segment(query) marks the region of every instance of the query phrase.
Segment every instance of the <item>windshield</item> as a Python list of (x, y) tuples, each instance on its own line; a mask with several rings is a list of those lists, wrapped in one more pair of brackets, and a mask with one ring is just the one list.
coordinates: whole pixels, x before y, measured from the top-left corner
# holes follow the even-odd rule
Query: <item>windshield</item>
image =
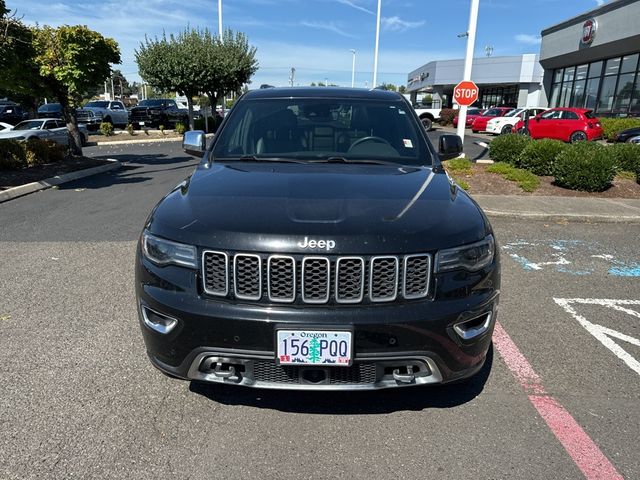
[(163, 106), (165, 100), (161, 99), (153, 99), (151, 100), (144, 100), (139, 103), (138, 106), (145, 107), (159, 107)]
[(37, 130), (41, 129), (43, 122), (38, 120), (33, 120), (29, 121), (24, 121), (15, 126), (13, 130)]
[(38, 111), (43, 112), (52, 112), (61, 110), (61, 108), (60, 104), (54, 103), (50, 103), (52, 104), (46, 104), (39, 107)]
[(86, 107), (103, 108), (107, 108), (109, 104), (109, 102), (107, 101), (91, 101), (93, 102), (89, 102), (84, 106)]
[(376, 160), (408, 165), (429, 165), (433, 162), (420, 126), (408, 110), (403, 101), (352, 99), (304, 98), (278, 98), (274, 99), (245, 100), (237, 103), (231, 111), (229, 120), (217, 139), (213, 151), (213, 159), (239, 159), (243, 157), (251, 157), (258, 161), (262, 157), (315, 161), (329, 160), (354, 161)]
[(490, 117), (494, 117), (503, 116), (503, 114), (504, 110), (498, 109), (489, 109), (482, 115), (485, 116)]
[(480, 115), (481, 113), (480, 109), (474, 108), (469, 108), (467, 112), (468, 115)]
[(511, 117), (520, 116), (520, 114), (525, 110), (521, 109), (515, 109), (509, 112), (504, 115), (506, 117)]

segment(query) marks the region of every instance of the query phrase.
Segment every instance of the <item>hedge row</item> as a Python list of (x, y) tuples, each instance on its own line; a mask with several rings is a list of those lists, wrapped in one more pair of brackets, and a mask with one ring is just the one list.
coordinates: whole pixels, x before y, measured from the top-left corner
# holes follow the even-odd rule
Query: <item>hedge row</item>
[(36, 138), (32, 138), (28, 140), (21, 142), (13, 140), (6, 140), (0, 141), (0, 170), (12, 170), (48, 163), (61, 162), (65, 157), (68, 149), (50, 140), (44, 140)]
[(640, 128), (640, 118), (602, 118), (600, 119), (604, 132), (604, 137), (609, 141), (613, 141), (616, 134), (628, 129), (633, 128)]
[(575, 144), (568, 144), (552, 139), (534, 140), (522, 135), (503, 135), (494, 139), (490, 146), (490, 158), (496, 162), (504, 162), (539, 175), (554, 176), (557, 184), (570, 189), (586, 191), (602, 191), (609, 187), (617, 172), (622, 171), (635, 172), (640, 183), (640, 146), (632, 144), (617, 144), (606, 146), (593, 142), (579, 142)]

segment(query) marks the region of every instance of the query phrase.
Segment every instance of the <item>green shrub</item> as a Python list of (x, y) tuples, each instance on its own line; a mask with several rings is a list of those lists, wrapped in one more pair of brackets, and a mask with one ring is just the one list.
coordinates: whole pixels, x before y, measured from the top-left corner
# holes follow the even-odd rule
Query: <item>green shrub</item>
[(65, 157), (67, 148), (51, 140), (45, 140), (33, 137), (21, 144), (25, 152), (26, 160), (28, 166), (32, 166), (63, 161)]
[(443, 126), (452, 125), (455, 117), (458, 116), (458, 110), (454, 109), (443, 108), (440, 113), (439, 123)]
[(187, 129), (185, 125), (182, 123), (178, 122), (175, 126), (175, 132), (180, 135), (184, 135)]
[(126, 125), (126, 131), (130, 134), (128, 135), (134, 136), (135, 134), (133, 125), (130, 123)]
[(528, 143), (517, 159), (515, 163), (517, 167), (528, 170), (537, 175), (553, 175), (554, 166), (557, 155), (569, 146), (562, 141), (550, 139), (540, 139), (542, 140), (532, 141)]
[(507, 134), (505, 135), (501, 135), (491, 141), (489, 149), (490, 158), (495, 162), (504, 162), (512, 164), (515, 164), (523, 151), (532, 141), (528, 136), (516, 134)]
[(593, 192), (607, 190), (616, 174), (616, 162), (613, 156), (608, 152), (608, 148), (593, 142), (579, 142), (561, 152), (557, 157), (554, 174), (556, 183), (561, 186), (569, 189)]
[(12, 170), (21, 168), (27, 165), (26, 153), (21, 143), (14, 140), (4, 140), (0, 142), (0, 170)]
[(640, 145), (625, 143), (621, 143), (608, 146), (607, 150), (614, 159), (617, 171), (628, 171), (635, 172), (640, 164)]
[(600, 120), (604, 131), (604, 135), (605, 139), (609, 141), (613, 141), (616, 134), (628, 129), (633, 128), (640, 128), (640, 119), (636, 118), (601, 118)]
[(114, 129), (113, 125), (109, 122), (103, 122), (101, 123), (100, 124), (99, 129), (102, 134), (103, 135), (108, 136), (112, 136), (114, 131)]
[[(216, 133), (217, 129), (222, 121), (222, 118), (217, 115), (215, 117), (209, 116), (208, 119), (208, 126), (209, 128), (207, 133)], [(204, 118), (194, 119), (194, 130), (200, 130), (205, 131), (205, 123)]]
[(516, 182), (523, 191), (532, 192), (538, 188), (540, 181), (538, 177), (531, 172), (527, 170), (517, 168), (507, 163), (497, 163), (487, 167), (486, 171), (492, 173), (500, 174), (501, 175), (508, 180)]

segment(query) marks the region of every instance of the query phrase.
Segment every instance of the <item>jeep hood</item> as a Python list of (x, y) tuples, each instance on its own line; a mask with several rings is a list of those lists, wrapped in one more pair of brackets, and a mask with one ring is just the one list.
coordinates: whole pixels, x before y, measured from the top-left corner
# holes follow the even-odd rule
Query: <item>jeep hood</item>
[(160, 202), (150, 216), (147, 227), (152, 233), (174, 240), (204, 247), (236, 250), (296, 252), (302, 250), (296, 245), (306, 237), (318, 240), (334, 240), (336, 247), (331, 253), (350, 254), (365, 254), (430, 251), (480, 240), (488, 233), (488, 223), (475, 202), (463, 191), (453, 184), (445, 173), (426, 167), (404, 167), (371, 165), (337, 164), (233, 163), (207, 165), (204, 161), (190, 177)]

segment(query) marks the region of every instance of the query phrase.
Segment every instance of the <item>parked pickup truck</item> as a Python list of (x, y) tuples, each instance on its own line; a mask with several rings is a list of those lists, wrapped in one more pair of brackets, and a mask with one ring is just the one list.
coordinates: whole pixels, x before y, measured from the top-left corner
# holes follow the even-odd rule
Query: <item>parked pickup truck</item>
[(186, 125), (188, 122), (188, 113), (178, 107), (174, 99), (148, 99), (140, 102), (136, 107), (132, 108), (130, 113), (131, 119), (131, 123), (134, 128), (147, 127), (158, 127), (162, 125), (166, 128), (174, 127), (177, 123), (181, 122)]
[(90, 129), (97, 129), (100, 123), (105, 122), (120, 127), (125, 127), (129, 122), (129, 113), (121, 101), (90, 101), (82, 108), (77, 110), (77, 116), (78, 122), (86, 124)]
[(441, 109), (435, 109), (423, 108), (419, 105), (414, 105), (414, 108), (424, 127), (426, 131), (431, 130), (433, 122), (439, 120), (440, 116)]

